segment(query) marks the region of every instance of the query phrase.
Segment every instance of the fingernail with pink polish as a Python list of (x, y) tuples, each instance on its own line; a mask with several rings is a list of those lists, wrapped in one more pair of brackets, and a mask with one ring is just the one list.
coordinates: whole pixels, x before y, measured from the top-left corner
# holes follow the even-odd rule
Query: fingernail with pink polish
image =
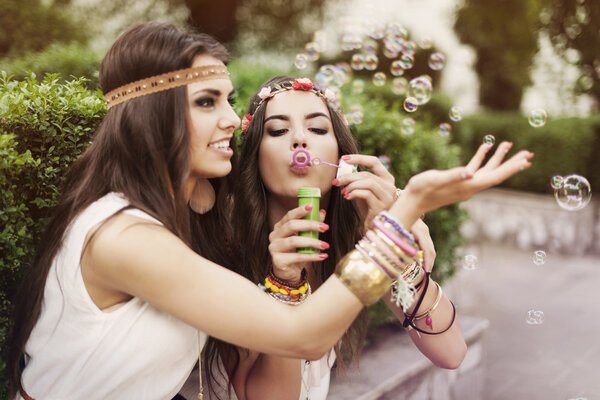
[(336, 186), (339, 185), (339, 180), (336, 178), (332, 180), (332, 185)]
[(343, 155), (341, 158), (341, 159), (346, 160), (350, 160), (351, 158), (351, 156), (349, 155)]
[(329, 225), (328, 225), (324, 223), (319, 223), (319, 230), (323, 232), (328, 230), (329, 229)]
[(306, 211), (311, 211), (313, 209), (314, 205), (312, 204), (306, 204), (304, 208), (305, 208)]
[(324, 249), (329, 249), (330, 247), (330, 245), (326, 242), (321, 242), (321, 248)]
[(319, 253), (319, 258), (324, 259), (328, 258), (328, 254), (324, 253)]

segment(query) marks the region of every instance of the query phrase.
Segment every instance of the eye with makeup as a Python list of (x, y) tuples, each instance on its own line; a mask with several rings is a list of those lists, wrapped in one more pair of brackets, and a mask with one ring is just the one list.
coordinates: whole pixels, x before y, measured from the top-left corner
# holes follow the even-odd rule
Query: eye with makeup
[(199, 98), (195, 100), (195, 104), (200, 107), (205, 108), (213, 107), (215, 104), (215, 99), (212, 97), (208, 96), (204, 96)]

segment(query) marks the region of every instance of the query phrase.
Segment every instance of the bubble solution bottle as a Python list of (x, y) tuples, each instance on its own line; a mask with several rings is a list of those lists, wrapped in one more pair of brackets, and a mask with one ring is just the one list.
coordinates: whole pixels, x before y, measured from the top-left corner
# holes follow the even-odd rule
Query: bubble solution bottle
[[(298, 190), (297, 198), (298, 197), (298, 206), (304, 206), (311, 203), (313, 207), (309, 214), (308, 214), (302, 218), (315, 221), (319, 221), (320, 200), (321, 194), (319, 188), (309, 187), (301, 187)], [(300, 236), (318, 239), (320, 232), (312, 231), (299, 232)], [(319, 253), (320, 250), (313, 248), (298, 248), (297, 253)]]

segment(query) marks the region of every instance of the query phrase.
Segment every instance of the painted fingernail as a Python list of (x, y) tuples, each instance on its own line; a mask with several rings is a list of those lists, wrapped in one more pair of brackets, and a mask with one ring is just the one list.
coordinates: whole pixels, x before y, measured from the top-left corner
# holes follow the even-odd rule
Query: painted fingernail
[(346, 193), (346, 195), (345, 193), (343, 197), (346, 199), (348, 199), (349, 195), (349, 193)]
[(342, 193), (340, 194), (344, 194), (346, 190), (345, 186), (344, 188), (342, 188), (340, 192)]
[(324, 223), (319, 223), (319, 230), (323, 232), (328, 230), (329, 229), (329, 225), (328, 225)]
[(324, 259), (328, 258), (328, 254), (324, 253), (319, 253), (319, 258)]
[(324, 249), (329, 249), (330, 247), (330, 245), (326, 242), (321, 242), (321, 248)]
[(314, 205), (312, 204), (306, 204), (304, 208), (307, 211), (311, 211), (313, 209)]
[(343, 155), (341, 158), (344, 160), (350, 160), (351, 158), (351, 156), (349, 155)]
[(332, 180), (332, 185), (336, 186), (339, 185), (339, 180), (336, 178)]

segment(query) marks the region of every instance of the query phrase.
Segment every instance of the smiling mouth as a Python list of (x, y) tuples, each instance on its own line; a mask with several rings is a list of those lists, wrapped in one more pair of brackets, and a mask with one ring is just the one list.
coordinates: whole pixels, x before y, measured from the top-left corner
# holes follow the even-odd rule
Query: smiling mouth
[(218, 142), (213, 143), (209, 144), (209, 146), (208, 147), (224, 150), (229, 148), (229, 139), (225, 139)]

